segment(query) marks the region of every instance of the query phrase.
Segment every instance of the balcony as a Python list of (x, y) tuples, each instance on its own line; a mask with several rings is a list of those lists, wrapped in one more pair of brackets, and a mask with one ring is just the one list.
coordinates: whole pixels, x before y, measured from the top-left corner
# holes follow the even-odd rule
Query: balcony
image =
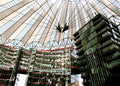
[(101, 14), (97, 14), (92, 20), (92, 21), (94, 25), (98, 24), (102, 19), (103, 21), (103, 19), (107, 21), (107, 19), (103, 16)]
[(98, 32), (107, 26), (110, 26), (107, 24), (109, 23), (103, 20), (99, 22), (95, 27), (96, 32)]
[(77, 53), (77, 55), (83, 55), (84, 54), (84, 50), (80, 49), (79, 49)]
[(108, 56), (105, 58), (106, 62), (110, 62), (116, 59), (119, 59), (120, 55), (120, 52), (118, 51), (117, 51), (112, 55)]
[(81, 73), (81, 77), (84, 79), (89, 79), (90, 77), (89, 73), (85, 72), (83, 73)]
[(105, 28), (101, 29), (101, 31), (97, 32), (97, 35), (101, 35), (106, 32), (108, 32), (112, 33), (112, 29), (111, 28), (106, 26)]
[(80, 34), (78, 33), (80, 32), (75, 32), (77, 33), (73, 34), (74, 38), (75, 37)]
[(102, 43), (108, 41), (106, 40), (111, 40), (112, 36), (113, 35), (109, 33), (105, 33), (100, 36), (98, 36), (99, 42)]
[(80, 39), (80, 35), (78, 35), (74, 37), (75, 42), (79, 37)]
[(88, 86), (89, 86), (90, 82), (91, 84), (90, 80), (83, 80), (83, 85)]
[(88, 67), (86, 66), (81, 66), (80, 68), (79, 66), (80, 72), (80, 73), (84, 72), (88, 70)]
[(120, 51), (120, 46), (119, 46), (115, 44), (110, 44), (112, 45), (109, 45), (105, 47), (102, 48), (104, 53), (106, 54), (110, 53), (109, 54), (111, 53), (112, 55), (115, 51), (119, 50), (117, 51)]
[(112, 61), (107, 64), (108, 69), (113, 70), (111, 69), (116, 69), (114, 68), (120, 67), (120, 59), (115, 59), (117, 60)]
[(87, 62), (85, 58), (80, 60), (76, 63), (80, 66), (85, 65), (86, 65)]
[(80, 38), (76, 40), (75, 45), (77, 46), (81, 44), (81, 39)]

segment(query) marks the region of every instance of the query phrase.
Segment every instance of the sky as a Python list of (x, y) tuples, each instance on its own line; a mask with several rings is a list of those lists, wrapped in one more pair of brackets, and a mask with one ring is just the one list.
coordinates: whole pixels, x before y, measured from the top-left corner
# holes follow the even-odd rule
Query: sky
[(24, 74), (17, 74), (17, 80), (16, 78), (15, 86), (26, 86), (26, 82), (27, 82), (28, 75)]

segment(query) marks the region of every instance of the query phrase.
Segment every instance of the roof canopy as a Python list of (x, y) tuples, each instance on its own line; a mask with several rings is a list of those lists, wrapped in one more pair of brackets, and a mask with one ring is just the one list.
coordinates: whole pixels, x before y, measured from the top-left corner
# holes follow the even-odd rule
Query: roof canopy
[[(91, 19), (97, 14), (100, 13), (104, 15), (109, 18), (110, 17), (114, 15), (114, 19), (111, 18), (112, 21), (116, 21), (117, 24), (119, 24), (120, 8), (120, 0), (0, 0), (0, 42), (7, 45), (19, 47), (23, 46), (28, 48), (32, 48), (47, 49), (71, 46), (73, 43), (73, 34)], [(60, 28), (64, 28), (66, 24), (69, 27), (64, 31), (60, 31), (55, 27), (58, 27), (60, 24)]]

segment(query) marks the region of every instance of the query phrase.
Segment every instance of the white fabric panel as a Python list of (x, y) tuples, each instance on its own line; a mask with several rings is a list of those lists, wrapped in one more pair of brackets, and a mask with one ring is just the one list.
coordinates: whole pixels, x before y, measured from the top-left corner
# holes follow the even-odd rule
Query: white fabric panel
[(117, 7), (112, 4), (107, 0), (104, 1), (104, 0), (99, 1), (101, 2), (108, 8), (118, 15), (120, 18), (120, 11)]
[(11, 27), (8, 29), (3, 33), (2, 32), (2, 37), (4, 41), (5, 42), (17, 29), (22, 25), (22, 21), (23, 23), (36, 11), (31, 10), (24, 16), (22, 17), (24, 18), (22, 18)]
[[(33, 0), (23, 0), (23, 2), (21, 2), (18, 4), (2, 12), (0, 12), (0, 20), (1, 20), (11, 14), (19, 9), (32, 1)], [(23, 3), (24, 3), (24, 4), (23, 5)]]
[(104, 16), (104, 14), (100, 8), (99, 7), (94, 0), (90, 0), (92, 1), (90, 2), (93, 7), (94, 7), (97, 12), (103, 14)]

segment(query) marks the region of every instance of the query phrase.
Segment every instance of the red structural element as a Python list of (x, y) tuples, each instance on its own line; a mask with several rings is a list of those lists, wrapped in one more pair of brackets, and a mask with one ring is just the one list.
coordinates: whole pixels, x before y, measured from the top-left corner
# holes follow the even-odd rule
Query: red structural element
[(72, 70), (73, 69), (80, 70), (80, 69), (74, 66), (70, 66)]

